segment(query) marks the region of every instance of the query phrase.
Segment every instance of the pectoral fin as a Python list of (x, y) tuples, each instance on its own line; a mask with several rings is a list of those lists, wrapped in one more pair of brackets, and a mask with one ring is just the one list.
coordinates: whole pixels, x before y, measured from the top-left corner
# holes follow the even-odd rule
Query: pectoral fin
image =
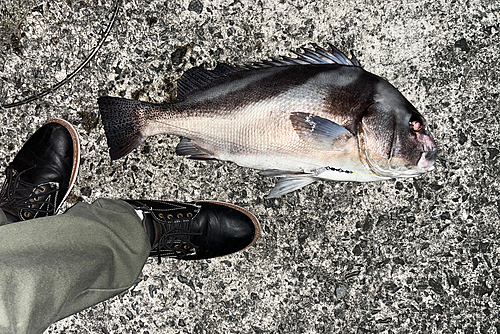
[(275, 186), (271, 191), (267, 197), (268, 198), (274, 198), (279, 197), (290, 192), (292, 192), (314, 182), (316, 180), (312, 177), (304, 176), (288, 176), (286, 177), (280, 177), (277, 182)]
[(313, 115), (313, 114), (298, 112), (293, 112), (290, 116), (293, 128), (302, 140), (321, 150), (342, 150), (345, 143), (354, 136), (347, 129), (340, 125), (325, 118)]

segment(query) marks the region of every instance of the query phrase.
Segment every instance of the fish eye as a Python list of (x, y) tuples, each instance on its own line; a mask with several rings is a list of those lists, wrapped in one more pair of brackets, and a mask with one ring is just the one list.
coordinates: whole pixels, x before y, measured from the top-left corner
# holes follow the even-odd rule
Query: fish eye
[(415, 114), (413, 114), (410, 119), (409, 122), (409, 126), (411, 131), (418, 132), (423, 129), (424, 125), (423, 126), (423, 121), (421, 117)]

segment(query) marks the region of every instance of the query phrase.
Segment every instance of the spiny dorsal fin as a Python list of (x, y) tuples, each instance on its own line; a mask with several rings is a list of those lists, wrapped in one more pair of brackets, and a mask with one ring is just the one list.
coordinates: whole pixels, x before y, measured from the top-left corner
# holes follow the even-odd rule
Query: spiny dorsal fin
[(238, 66), (232, 66), (220, 63), (212, 70), (207, 70), (202, 67), (194, 67), (185, 72), (178, 82), (177, 98), (183, 100), (189, 95), (215, 84), (231, 74), (238, 72), (273, 67), (309, 65), (315, 65), (336, 64), (348, 66), (360, 66), (358, 61), (353, 57), (350, 59), (343, 53), (336, 48), (332, 46), (332, 51), (329, 52), (320, 47), (316, 46), (314, 51), (306, 48), (303, 53), (295, 52), (298, 58), (285, 57), (264, 61), (250, 65)]
[(350, 59), (343, 53), (335, 47), (331, 46), (332, 50), (331, 53), (320, 47), (315, 46), (315, 50), (305, 49), (303, 53), (298, 52), (294, 52), (297, 56), (297, 58), (283, 57), (280, 59), (273, 59), (270, 61), (264, 61), (260, 63), (245, 66), (245, 68), (250, 69), (263, 68), (281, 66), (308, 65), (309, 64), (319, 65), (330, 64), (337, 64), (349, 66), (355, 66), (360, 67), (359, 63), (354, 56)]

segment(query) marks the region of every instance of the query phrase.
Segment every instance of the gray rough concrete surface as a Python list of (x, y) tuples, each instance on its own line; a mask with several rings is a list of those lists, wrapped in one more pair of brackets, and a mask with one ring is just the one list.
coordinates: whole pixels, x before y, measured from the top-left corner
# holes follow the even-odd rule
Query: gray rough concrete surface
[[(91, 201), (101, 196), (120, 198), (214, 199), (235, 203), (253, 212), (261, 221), (263, 234), (255, 246), (242, 253), (209, 261), (184, 262), (166, 259), (160, 266), (151, 258), (135, 287), (119, 296), (52, 325), (46, 333), (450, 333), (500, 333), (500, 275), (499, 114), (500, 4), (494, 1), (462, 0), (369, 1), (239, 0), (215, 1), (199, 0), (132, 0), (124, 2), (112, 32), (95, 59), (70, 83), (41, 100), (1, 112), (0, 144), (1, 168), (5, 168), (30, 133), (51, 117), (62, 117), (74, 123), (82, 137), (82, 172), (67, 206), (78, 201)], [(218, 61), (238, 65), (284, 55), (315, 44), (328, 48), (330, 44), (355, 55), (366, 70), (389, 79), (427, 119), (440, 149), (435, 171), (417, 178), (365, 184), (319, 182), (278, 199), (264, 199), (276, 180), (260, 177), (256, 171), (219, 161), (199, 162), (175, 156), (176, 137), (156, 136), (124, 159), (111, 163), (95, 99), (101, 95), (121, 96), (155, 102), (169, 102), (175, 95), (175, 81), (190, 67), (202, 65), (212, 69)], [(23, 1), (20, 7), (10, 0), (2, 0), (0, 34), (0, 103), (12, 102), (51, 86), (76, 68), (95, 46), (115, 6), (111, 0), (81, 0)]]

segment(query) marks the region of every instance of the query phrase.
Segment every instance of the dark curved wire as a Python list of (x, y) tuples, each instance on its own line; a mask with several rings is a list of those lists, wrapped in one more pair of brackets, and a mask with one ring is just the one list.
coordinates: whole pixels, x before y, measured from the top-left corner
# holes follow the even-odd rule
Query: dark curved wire
[(115, 9), (112, 17), (110, 22), (105, 31), (103, 36), (97, 45), (89, 56), (85, 59), (83, 63), (79, 66), (71, 73), (67, 77), (50, 88), (40, 93), (34, 95), (24, 100), (4, 105), (0, 105), (0, 108), (3, 109), (15, 107), (28, 103), (45, 96), (61, 87), (62, 86), (67, 83), (87, 65), (92, 59), (96, 54), (108, 36), (115, 21), (119, 8), (121, 0), (117, 0)]

